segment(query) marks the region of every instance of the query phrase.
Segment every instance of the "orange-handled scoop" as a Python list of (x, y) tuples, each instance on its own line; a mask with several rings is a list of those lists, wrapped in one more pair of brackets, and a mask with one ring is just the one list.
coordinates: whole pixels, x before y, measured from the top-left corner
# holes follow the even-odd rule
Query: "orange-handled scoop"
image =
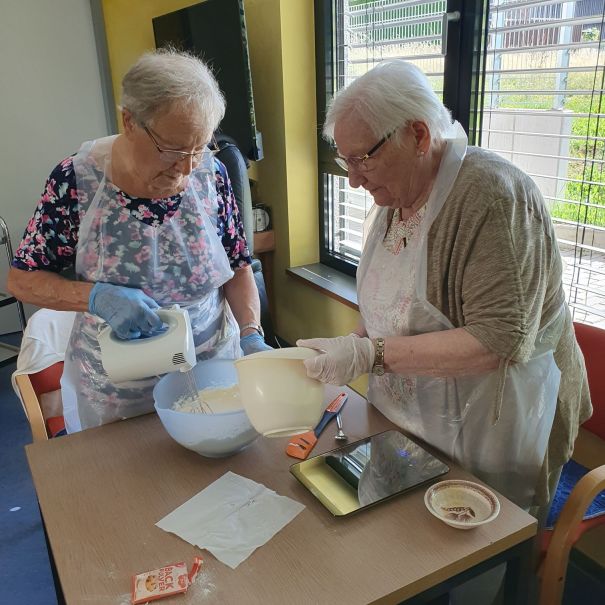
[(327, 407), (319, 423), (314, 430), (293, 437), (286, 447), (286, 452), (289, 456), (300, 459), (306, 459), (317, 442), (319, 436), (328, 423), (338, 414), (349, 396), (345, 393), (340, 393)]

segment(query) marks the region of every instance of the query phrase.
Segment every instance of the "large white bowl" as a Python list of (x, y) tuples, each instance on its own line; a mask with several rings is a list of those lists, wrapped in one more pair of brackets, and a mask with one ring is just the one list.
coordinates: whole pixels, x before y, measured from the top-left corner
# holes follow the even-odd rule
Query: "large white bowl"
[[(185, 447), (207, 457), (223, 457), (238, 452), (257, 438), (258, 434), (251, 424), (244, 409), (213, 414), (179, 412), (171, 409), (174, 402), (184, 395), (189, 395), (185, 376), (180, 372), (173, 372), (161, 378), (154, 388), (153, 393), (156, 411), (165, 429), (174, 440)], [(227, 387), (237, 384), (238, 379), (233, 360), (211, 359), (199, 363), (192, 369), (199, 389)]]
[(252, 424), (257, 431), (267, 437), (283, 437), (302, 433), (314, 428), (319, 421), (325, 407), (324, 398), (324, 384), (308, 377), (303, 363), (305, 359), (318, 355), (317, 351), (307, 348), (293, 347), (261, 352), (243, 357), (234, 362), (239, 376), (240, 393), (243, 405)]

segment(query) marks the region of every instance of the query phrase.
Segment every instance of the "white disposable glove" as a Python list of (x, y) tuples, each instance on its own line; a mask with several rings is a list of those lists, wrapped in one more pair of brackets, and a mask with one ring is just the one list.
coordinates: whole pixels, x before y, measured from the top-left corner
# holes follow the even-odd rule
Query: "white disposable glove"
[(301, 340), (296, 341), (297, 346), (310, 348), (323, 352), (320, 355), (304, 360), (308, 376), (322, 382), (337, 385), (344, 385), (367, 373), (372, 372), (375, 356), (374, 344), (370, 338), (350, 334), (350, 335), (333, 338), (320, 338)]

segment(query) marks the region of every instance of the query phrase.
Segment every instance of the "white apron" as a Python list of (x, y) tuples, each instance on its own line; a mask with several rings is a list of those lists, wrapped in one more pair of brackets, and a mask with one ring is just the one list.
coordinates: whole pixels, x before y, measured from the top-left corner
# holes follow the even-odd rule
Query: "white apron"
[[(452, 378), (396, 375), (370, 376), (368, 399), (390, 420), (438, 449), (523, 508), (531, 505), (544, 459), (556, 406), (560, 377), (553, 355), (563, 325), (564, 313), (562, 308), (557, 316), (538, 333), (531, 359), (525, 364), (502, 362), (499, 370), (475, 376)], [(430, 195), (422, 222), (408, 245), (396, 256), (381, 245), (387, 228), (388, 208), (373, 207), (363, 228), (366, 238), (357, 275), (359, 307), (369, 338), (414, 335), (451, 329), (456, 326), (427, 300), (427, 265), (428, 235), (431, 225), (444, 205), (456, 179), (466, 153), (467, 137), (458, 122), (448, 139), (435, 184)]]
[[(111, 181), (111, 152), (116, 136), (84, 143), (73, 160), (79, 199), (80, 226), (76, 254), (76, 272), (78, 279), (93, 282), (101, 281), (141, 289), (163, 307), (178, 303), (189, 311), (198, 360), (215, 356), (233, 358), (240, 357), (239, 329), (220, 287), (233, 276), (227, 255), (216, 231), (218, 206), (214, 170), (214, 159), (210, 158), (190, 175), (177, 211), (161, 225), (150, 226), (137, 219), (125, 206), (127, 201)], [(66, 428), (69, 433), (153, 411), (152, 390), (157, 377), (113, 385), (102, 366), (97, 334), (106, 325), (101, 318), (86, 312), (77, 314), (66, 354), (63, 376), (61, 382)], [(139, 211), (143, 217), (147, 209), (142, 204)]]

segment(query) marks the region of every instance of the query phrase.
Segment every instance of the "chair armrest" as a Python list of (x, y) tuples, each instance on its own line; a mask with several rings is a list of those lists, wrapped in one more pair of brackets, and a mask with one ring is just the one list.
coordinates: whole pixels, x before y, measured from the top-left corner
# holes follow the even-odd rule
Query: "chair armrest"
[(26, 412), (31, 429), (34, 442), (39, 441), (48, 440), (48, 435), (40, 404), (29, 377), (27, 374), (15, 376), (15, 381), (19, 390)]
[(570, 551), (577, 536), (577, 529), (580, 524), (587, 509), (597, 494), (605, 488), (605, 464), (585, 474), (576, 485), (565, 504), (555, 525), (550, 543), (541, 570), (540, 605), (551, 605), (560, 603), (562, 595)]

